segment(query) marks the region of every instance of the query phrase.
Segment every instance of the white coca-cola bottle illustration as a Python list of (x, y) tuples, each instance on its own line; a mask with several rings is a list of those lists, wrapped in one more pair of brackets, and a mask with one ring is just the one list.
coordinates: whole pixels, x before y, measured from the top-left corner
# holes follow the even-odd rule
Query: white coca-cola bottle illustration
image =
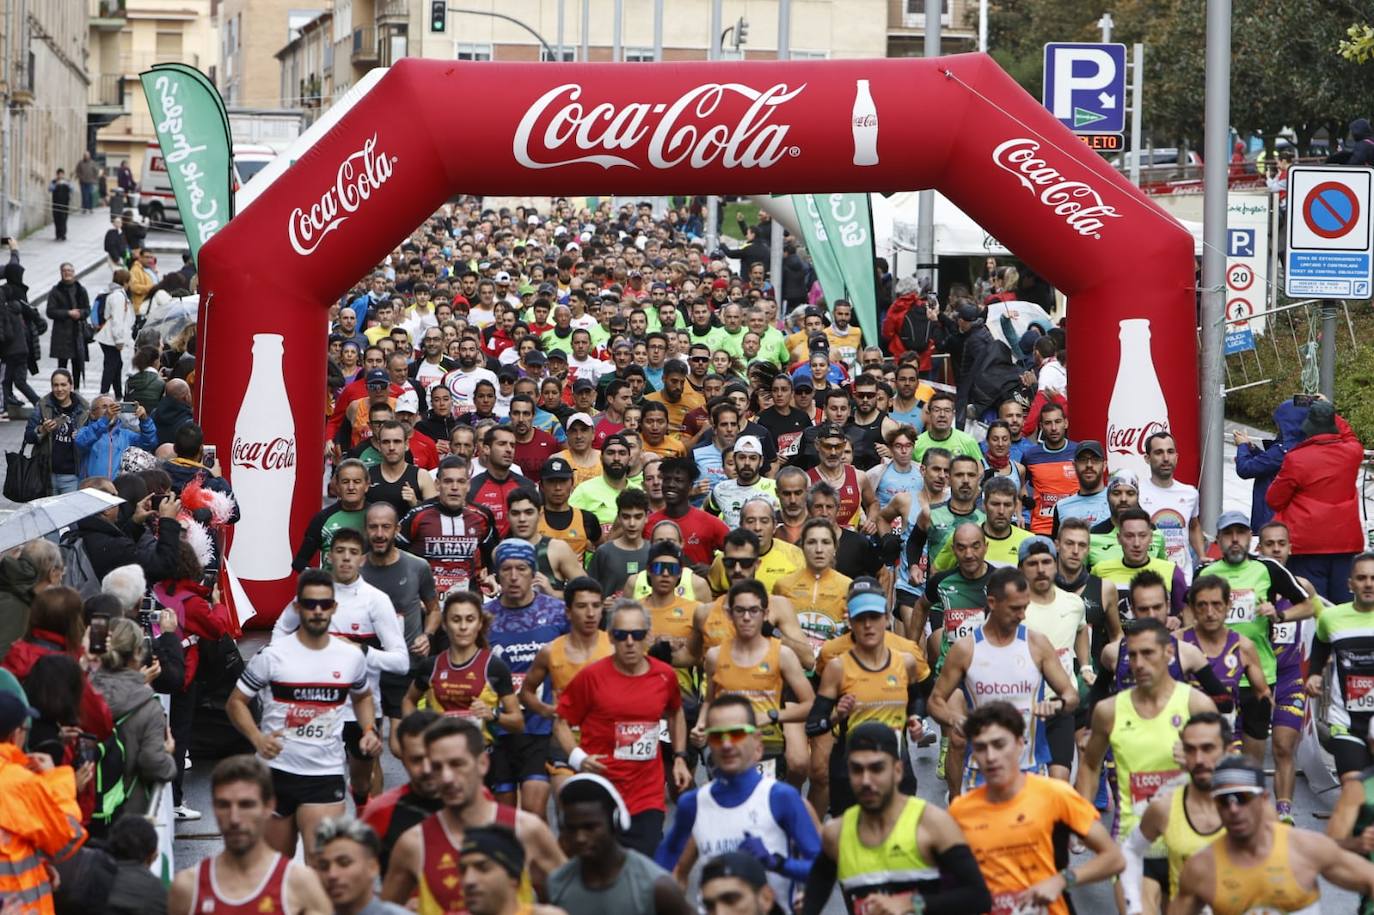
[(274, 581), (291, 575), (292, 549), (288, 530), (296, 476), (296, 442), (294, 424), (283, 374), (283, 336), (276, 334), (255, 334), (253, 344), (251, 373), (236, 422), (230, 458), (230, 481), (242, 515), (235, 525), (228, 564), (239, 579)]
[(856, 95), (852, 115), (852, 125), (854, 145), (854, 153), (853, 164), (857, 166), (869, 166), (878, 164), (877, 142), (878, 136), (878, 118), (876, 108), (870, 92), (869, 80), (861, 79), (857, 81)]
[(1120, 355), (1118, 371), (1108, 408), (1106, 448), (1110, 471), (1130, 469), (1143, 478), (1150, 472), (1144, 454), (1145, 440), (1154, 433), (1169, 431), (1167, 404), (1155, 368), (1151, 351), (1150, 319), (1127, 319), (1119, 322)]

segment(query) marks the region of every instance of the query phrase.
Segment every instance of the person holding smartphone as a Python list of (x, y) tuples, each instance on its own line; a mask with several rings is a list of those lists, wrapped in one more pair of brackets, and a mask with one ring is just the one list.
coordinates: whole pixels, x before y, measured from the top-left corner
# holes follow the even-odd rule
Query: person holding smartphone
[(76, 431), (86, 424), (91, 414), (91, 406), (77, 391), (72, 373), (68, 369), (59, 368), (50, 375), (50, 392), (42, 398), (28, 420), (24, 435), (24, 443), (49, 447), (53, 495), (76, 491), (80, 480), (78, 454), (74, 439)]
[(133, 428), (126, 424), (122, 403), (102, 393), (95, 401), (90, 410), (89, 422), (78, 430), (74, 437), (81, 477), (104, 477), (111, 480), (119, 473), (123, 454), (130, 447), (138, 447), (151, 452), (157, 447), (157, 434), (154, 422), (141, 405), (135, 404), (129, 416), (137, 425)]

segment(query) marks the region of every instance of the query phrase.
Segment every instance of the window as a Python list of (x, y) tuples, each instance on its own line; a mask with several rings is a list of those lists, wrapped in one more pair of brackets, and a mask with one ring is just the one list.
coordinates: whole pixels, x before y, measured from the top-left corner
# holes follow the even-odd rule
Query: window
[[(925, 9), (925, 0), (906, 0), (906, 9), (907, 15), (924, 17)], [(950, 0), (941, 0), (941, 19), (947, 21), (950, 14)]]
[(457, 42), (455, 46), (455, 59), (471, 61), (492, 61), (492, 46), (488, 44), (480, 44)]
[(574, 62), (576, 59), (576, 48), (565, 47), (560, 58), (558, 50), (556, 48), (551, 52), (541, 47), (540, 54), (540, 62), (547, 62), (555, 61), (568, 62)]
[(654, 52), (652, 48), (631, 47), (623, 48), (624, 62), (654, 62)]
[(790, 50), (788, 59), (795, 60), (821, 60), (828, 59), (830, 55), (828, 51), (803, 50)]

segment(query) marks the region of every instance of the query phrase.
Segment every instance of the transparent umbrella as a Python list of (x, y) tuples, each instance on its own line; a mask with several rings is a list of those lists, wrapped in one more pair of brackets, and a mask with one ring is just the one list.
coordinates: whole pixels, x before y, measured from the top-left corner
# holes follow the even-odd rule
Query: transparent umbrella
[(41, 498), (26, 504), (0, 523), (0, 553), (72, 525), (82, 519), (124, 503), (124, 499), (96, 489), (84, 489), (74, 492)]

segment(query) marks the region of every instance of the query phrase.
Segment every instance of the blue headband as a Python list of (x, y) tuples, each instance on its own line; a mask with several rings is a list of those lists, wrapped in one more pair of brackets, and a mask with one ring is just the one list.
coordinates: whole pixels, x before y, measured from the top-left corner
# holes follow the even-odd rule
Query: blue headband
[(496, 546), (494, 553), (495, 564), (498, 570), (505, 561), (512, 560), (524, 562), (532, 569), (536, 567), (536, 552), (534, 546), (522, 539), (512, 538), (503, 541)]
[(887, 609), (885, 597), (881, 594), (867, 593), (861, 593), (853, 596), (847, 601), (848, 614), (851, 619), (869, 613), (880, 613), (885, 614)]

